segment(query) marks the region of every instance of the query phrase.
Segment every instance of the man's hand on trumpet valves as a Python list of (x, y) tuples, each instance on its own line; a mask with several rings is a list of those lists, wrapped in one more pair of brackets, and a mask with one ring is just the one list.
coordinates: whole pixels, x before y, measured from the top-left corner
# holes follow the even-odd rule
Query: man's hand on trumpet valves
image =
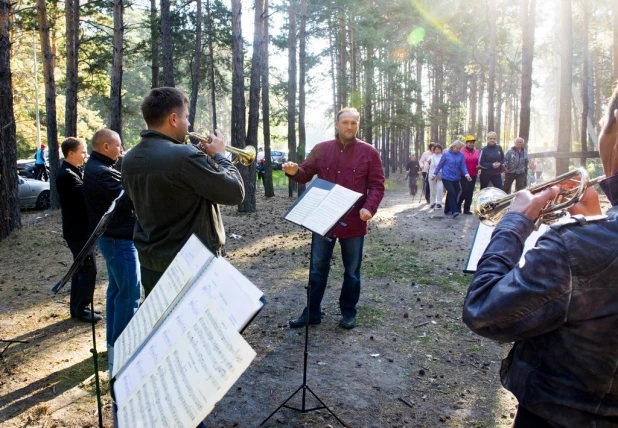
[(291, 176), (295, 176), (298, 171), (298, 164), (293, 162), (287, 162), (282, 165), (282, 170), (287, 174)]
[(224, 137), (219, 130), (215, 130), (213, 134), (209, 135), (210, 139), (210, 142), (199, 141), (198, 147), (207, 154), (212, 157), (216, 154), (220, 154), (225, 155), (226, 148), (225, 150), (226, 145)]
[(517, 193), (510, 205), (509, 210), (511, 212), (518, 212), (524, 214), (533, 222), (537, 220), (541, 212), (548, 202), (556, 197), (561, 189), (557, 186), (549, 188), (538, 194), (533, 194), (527, 190), (522, 190)]

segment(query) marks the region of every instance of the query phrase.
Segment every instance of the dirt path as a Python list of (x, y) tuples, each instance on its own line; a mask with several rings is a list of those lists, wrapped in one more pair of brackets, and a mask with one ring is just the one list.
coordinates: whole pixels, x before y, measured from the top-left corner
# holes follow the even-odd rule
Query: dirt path
[[(308, 367), (308, 386), (350, 427), (440, 426), (483, 427), (510, 427), (517, 402), (499, 386), (498, 374), (500, 362), (508, 347), (472, 335), (461, 321), (461, 308), (469, 277), (461, 273), (477, 222), (471, 215), (449, 219), (400, 192), (388, 192), (366, 239), (362, 273), (363, 279), (357, 327), (349, 332), (336, 327), (340, 318), (337, 301), (342, 275), (340, 255), (337, 248), (323, 307), (325, 314), (322, 324), (310, 328)], [(87, 325), (68, 319), (68, 293), (52, 299), (47, 290), (65, 271), (71, 255), (59, 236), (59, 213), (51, 211), (51, 215), (34, 222), (0, 244), (0, 339), (29, 340), (28, 344), (12, 344), (0, 358), (0, 426), (92, 426), (96, 424), (96, 406), (92, 392), (91, 334)], [(304, 332), (287, 328), (287, 319), (297, 316), (304, 305), (310, 235), (280, 218), (291, 202), (282, 193), (271, 199), (258, 198), (258, 214), (240, 215), (232, 208), (224, 209), (228, 241), (228, 260), (264, 291), (268, 304), (244, 334), (259, 356), (206, 420), (208, 427), (257, 426), (302, 384)], [(337, 426), (336, 420), (325, 410), (302, 414), (283, 409), (270, 420), (269, 426)], [(104, 309), (105, 268), (100, 259), (96, 305)], [(104, 351), (104, 324), (97, 327), (99, 351)], [(109, 424), (109, 399), (105, 396), (105, 422)], [(299, 393), (290, 405), (300, 406)], [(100, 366), (107, 367), (105, 351)], [(105, 388), (108, 373), (101, 372)], [(307, 409), (316, 403), (308, 398)]]

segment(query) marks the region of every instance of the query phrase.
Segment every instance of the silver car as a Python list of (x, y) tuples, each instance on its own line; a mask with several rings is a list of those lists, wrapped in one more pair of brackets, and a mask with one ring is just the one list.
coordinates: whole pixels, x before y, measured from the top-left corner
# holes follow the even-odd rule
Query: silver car
[(25, 209), (30, 208), (34, 208), (38, 210), (44, 210), (50, 208), (50, 186), (49, 182), (46, 182), (22, 177), (18, 177), (19, 198), (20, 202), (20, 208)]

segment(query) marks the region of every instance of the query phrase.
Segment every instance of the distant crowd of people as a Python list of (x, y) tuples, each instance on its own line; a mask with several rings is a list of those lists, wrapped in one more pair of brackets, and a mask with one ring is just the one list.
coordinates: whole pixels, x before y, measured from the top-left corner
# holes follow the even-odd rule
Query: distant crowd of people
[(444, 209), (444, 215), (456, 217), (462, 214), (472, 214), (471, 209), (472, 200), (478, 177), (481, 189), (492, 186), (511, 194), (514, 183), (516, 192), (542, 179), (545, 167), (541, 159), (530, 161), (523, 138), (515, 138), (512, 146), (505, 154), (501, 146), (497, 144), (497, 134), (491, 131), (487, 135), (487, 143), (480, 151), (476, 147), (476, 138), (469, 134), (464, 141), (454, 140), (445, 152), (441, 144), (431, 142), (419, 160), (412, 154), (406, 166), (406, 178), (411, 196), (417, 196), (419, 176), (422, 182), (422, 192), (431, 209)]

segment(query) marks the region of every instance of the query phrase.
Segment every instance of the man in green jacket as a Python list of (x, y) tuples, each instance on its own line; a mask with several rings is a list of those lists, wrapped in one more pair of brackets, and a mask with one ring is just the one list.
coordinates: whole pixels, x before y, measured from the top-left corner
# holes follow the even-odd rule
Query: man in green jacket
[(214, 253), (219, 255), (225, 242), (225, 234), (218, 204), (237, 205), (244, 199), (244, 186), (239, 172), (225, 156), (225, 143), (221, 134), (216, 130), (211, 144), (201, 143), (202, 150), (191, 144), (182, 144), (189, 129), (188, 112), (188, 100), (182, 92), (174, 88), (165, 87), (152, 89), (141, 104), (141, 110), (148, 129), (141, 132), (141, 141), (127, 153), (123, 161), (122, 170), (123, 186), (133, 201), (138, 218), (133, 239), (139, 255), (143, 287), (148, 295), (180, 249), (193, 233)]

